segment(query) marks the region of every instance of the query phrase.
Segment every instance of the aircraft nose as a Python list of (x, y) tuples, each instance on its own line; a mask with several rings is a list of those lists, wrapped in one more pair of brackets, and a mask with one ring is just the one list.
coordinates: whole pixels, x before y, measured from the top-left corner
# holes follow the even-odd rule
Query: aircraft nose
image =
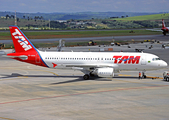
[(161, 65), (163, 67), (167, 67), (168, 65), (164, 60)]

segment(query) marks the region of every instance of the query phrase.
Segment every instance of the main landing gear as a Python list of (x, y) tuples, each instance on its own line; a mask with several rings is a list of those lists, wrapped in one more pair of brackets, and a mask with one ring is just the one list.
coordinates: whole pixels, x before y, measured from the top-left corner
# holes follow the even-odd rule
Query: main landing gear
[(90, 77), (94, 77), (95, 75), (94, 76), (93, 72), (88, 73), (90, 74), (85, 74), (83, 77), (84, 80), (88, 80)]
[(87, 74), (86, 73), (83, 77), (84, 80), (88, 80), (90, 76)]
[(166, 35), (166, 32), (164, 30), (163, 34)]

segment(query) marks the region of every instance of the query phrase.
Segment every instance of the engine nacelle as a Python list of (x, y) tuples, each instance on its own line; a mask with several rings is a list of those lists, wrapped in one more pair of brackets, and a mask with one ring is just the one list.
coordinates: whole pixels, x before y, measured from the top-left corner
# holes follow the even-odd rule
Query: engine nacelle
[(114, 77), (114, 69), (112, 68), (98, 68), (94, 70), (93, 73), (99, 76), (100, 77)]

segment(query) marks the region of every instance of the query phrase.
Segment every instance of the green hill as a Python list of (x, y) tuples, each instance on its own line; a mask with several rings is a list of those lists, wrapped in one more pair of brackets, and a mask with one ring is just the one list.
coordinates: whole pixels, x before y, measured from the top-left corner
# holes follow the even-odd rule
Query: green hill
[(116, 18), (112, 20), (116, 20), (129, 21), (137, 21), (150, 20), (158, 20), (165, 19), (169, 19), (169, 13), (164, 13), (166, 14), (156, 14), (150, 15), (136, 16), (132, 17), (120, 18)]
[[(161, 23), (162, 23), (161, 19), (165, 19), (165, 22), (166, 26), (169, 26), (169, 13), (164, 13), (166, 14), (156, 14), (140, 16), (130, 17), (120, 18), (115, 18), (101, 19), (97, 19), (79, 20), (69, 20), (63, 23), (61, 23), (54, 21), (50, 21), (50, 28), (59, 29), (123, 29), (142, 28), (161, 28)], [(30, 17), (29, 19), (24, 16), (24, 20), (23, 18), (17, 18), (17, 24), (19, 27), (23, 27), (20, 29), (48, 29), (49, 27), (49, 20), (46, 20), (38, 18), (39, 19), (34, 19)], [(10, 25), (14, 25), (14, 18), (10, 18), (2, 17), (4, 18), (0, 18), (0, 30), (3, 29), (8, 29), (9, 24)]]
[(110, 28), (115, 28), (115, 29), (119, 28), (123, 29), (136, 28), (161, 28), (162, 26), (162, 19), (165, 19), (165, 22), (166, 26), (169, 26), (169, 13), (165, 13), (163, 14), (159, 14), (145, 15), (141, 16), (127, 17), (123, 16), (123, 18), (113, 18), (102, 20), (102, 24), (106, 25)]

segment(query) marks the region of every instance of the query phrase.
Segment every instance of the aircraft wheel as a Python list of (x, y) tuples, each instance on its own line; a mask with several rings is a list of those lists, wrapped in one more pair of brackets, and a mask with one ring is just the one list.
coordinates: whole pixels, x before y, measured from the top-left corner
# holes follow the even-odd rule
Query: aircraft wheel
[(166, 81), (169, 82), (169, 77), (166, 77)]
[(166, 32), (163, 32), (164, 35), (166, 35)]
[(89, 79), (89, 75), (87, 74), (86, 73), (83, 77), (84, 80), (88, 80)]

